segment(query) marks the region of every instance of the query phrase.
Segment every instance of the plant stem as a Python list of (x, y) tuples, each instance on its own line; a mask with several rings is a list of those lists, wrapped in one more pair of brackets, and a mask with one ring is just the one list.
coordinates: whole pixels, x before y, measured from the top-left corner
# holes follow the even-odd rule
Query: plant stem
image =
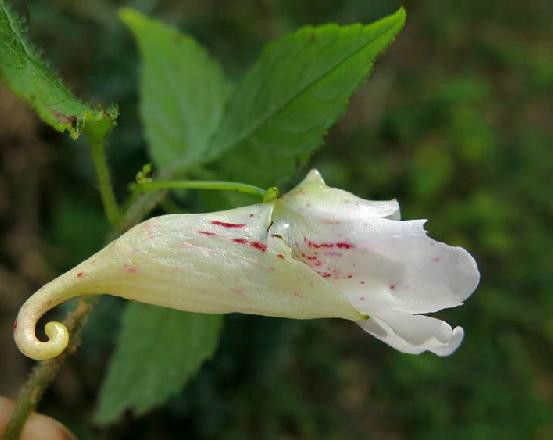
[(149, 191), (164, 190), (187, 189), (214, 190), (225, 191), (232, 191), (250, 194), (262, 197), (266, 194), (266, 190), (253, 185), (246, 184), (238, 182), (212, 181), (182, 180), (160, 180), (156, 181), (149, 181), (137, 183), (135, 187), (137, 191)]
[(103, 140), (95, 140), (90, 142), (92, 157), (97, 176), (101, 198), (106, 216), (111, 225), (116, 225), (120, 218), (120, 214), (119, 210), (111, 182), (109, 170), (105, 153), (104, 142)]

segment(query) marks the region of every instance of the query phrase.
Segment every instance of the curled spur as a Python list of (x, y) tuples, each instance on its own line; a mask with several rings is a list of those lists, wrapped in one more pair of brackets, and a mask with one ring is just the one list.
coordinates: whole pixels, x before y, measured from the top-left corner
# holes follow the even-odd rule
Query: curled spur
[(441, 356), (448, 356), (461, 344), (464, 329), (423, 314), (461, 305), (476, 288), (480, 277), (475, 261), (466, 250), (432, 240), (424, 230), (424, 220), (401, 221), (397, 201), (368, 201), (342, 190), (327, 186), (317, 171), (313, 169), (299, 185), (279, 199), (236, 209), (205, 214), (166, 215), (152, 218), (136, 226), (82, 263), (45, 285), (27, 300), (21, 308), (14, 327), (15, 342), (24, 354), (36, 360), (45, 360), (59, 355), (67, 346), (69, 336), (66, 327), (58, 322), (47, 322), (45, 329), (48, 340), (43, 342), (36, 337), (35, 326), (43, 314), (60, 303), (77, 296), (106, 293), (137, 301), (192, 312), (221, 314), (234, 312), (299, 319), (340, 318), (356, 322), (361, 328), (400, 351), (414, 354), (429, 351)]

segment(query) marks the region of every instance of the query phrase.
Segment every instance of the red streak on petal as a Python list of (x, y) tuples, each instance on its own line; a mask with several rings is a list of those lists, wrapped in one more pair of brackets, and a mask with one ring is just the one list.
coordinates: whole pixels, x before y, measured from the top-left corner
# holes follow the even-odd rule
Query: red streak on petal
[(249, 241), (243, 238), (233, 238), (235, 239), (231, 239), (231, 241), (240, 244), (246, 244), (253, 248), (257, 249), (263, 252), (265, 252), (267, 248), (267, 247), (264, 243), (257, 241)]
[(285, 259), (284, 258), (283, 254), (279, 254), (281, 253), (277, 254), (277, 257), (281, 259)]
[(77, 278), (82, 278), (85, 274), (85, 272), (81, 271), (82, 272), (78, 272), (76, 275)]
[(12, 329), (15, 331), (17, 328), (17, 321), (14, 321), (12, 325)]
[(219, 221), (211, 221), (210, 223), (214, 225), (221, 226), (225, 228), (242, 228), (246, 226), (245, 224), (228, 223)]
[(337, 244), (336, 242), (336, 247), (343, 249), (352, 249), (354, 247), (351, 243), (347, 242), (338, 242)]
[(216, 233), (208, 231), (199, 231), (200, 234), (208, 236), (213, 236), (217, 235)]
[(254, 241), (249, 243), (250, 246), (256, 249), (258, 249), (264, 252), (266, 251), (267, 247), (265, 244), (258, 241)]
[(348, 242), (343, 241), (334, 243), (330, 243), (326, 242), (318, 243), (310, 240), (306, 238), (304, 238), (304, 242), (308, 245), (306, 246), (317, 249), (322, 248), (334, 248), (334, 247), (342, 249), (350, 249), (354, 248), (354, 245)]

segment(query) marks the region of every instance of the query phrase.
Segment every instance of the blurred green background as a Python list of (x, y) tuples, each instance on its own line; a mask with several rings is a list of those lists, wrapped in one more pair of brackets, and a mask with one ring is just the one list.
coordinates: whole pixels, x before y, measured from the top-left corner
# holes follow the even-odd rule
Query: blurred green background
[[(39, 408), (67, 424), (83, 439), (261, 438), (396, 439), (553, 439), (553, 91), (553, 3), (549, 0), (466, 0), (461, 2), (422, 0), (407, 3), (407, 27), (378, 61), (370, 78), (355, 96), (345, 117), (328, 133), (325, 146), (311, 159), (329, 183), (370, 199), (399, 198), (404, 218), (430, 218), (427, 227), (435, 239), (466, 247), (476, 258), (483, 276), (480, 287), (464, 306), (437, 314), (467, 330), (460, 350), (449, 358), (402, 355), (344, 322), (331, 320), (305, 322), (235, 315), (227, 316), (219, 350), (185, 389), (165, 406), (139, 419), (128, 413), (118, 425), (96, 428), (89, 423), (99, 387), (117, 332), (122, 301), (106, 297), (89, 323), (80, 352), (69, 360)], [(129, 5), (177, 26), (199, 39), (223, 64), (229, 77), (238, 78), (265, 42), (305, 24), (370, 22), (397, 9), (399, 2), (380, 0), (202, 0), (166, 0), (108, 1), (40, 0), (16, 3), (19, 11), (30, 16), (30, 36), (77, 94), (97, 103), (119, 102), (121, 115), (110, 141), (109, 156), (120, 195), (147, 158), (137, 107), (138, 52), (129, 34), (117, 18), (117, 7)], [(0, 88), (0, 393), (14, 397), (31, 364), (17, 352), (11, 338), (11, 323), (23, 299), (50, 278), (100, 248), (107, 230), (85, 145), (71, 143), (48, 128), (6, 90)]]

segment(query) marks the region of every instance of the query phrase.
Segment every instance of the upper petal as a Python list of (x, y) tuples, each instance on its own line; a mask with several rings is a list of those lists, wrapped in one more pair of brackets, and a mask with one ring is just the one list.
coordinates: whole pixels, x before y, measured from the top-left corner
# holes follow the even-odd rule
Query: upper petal
[(380, 201), (374, 201), (362, 199), (347, 191), (327, 186), (317, 170), (311, 170), (302, 182), (282, 197), (280, 205), (285, 205), (287, 210), (314, 220), (328, 223), (357, 219), (388, 218), (399, 219), (400, 215), (398, 200)]

